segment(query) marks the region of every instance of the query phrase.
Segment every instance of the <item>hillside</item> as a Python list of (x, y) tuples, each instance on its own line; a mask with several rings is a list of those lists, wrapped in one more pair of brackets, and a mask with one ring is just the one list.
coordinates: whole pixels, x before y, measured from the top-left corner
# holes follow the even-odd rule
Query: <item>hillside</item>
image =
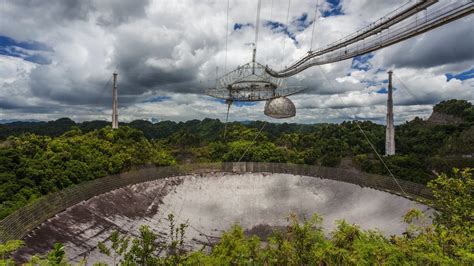
[(436, 125), (456, 125), (464, 123), (470, 123), (474, 122), (474, 106), (470, 103), (464, 100), (457, 100), (453, 99), (453, 100), (444, 101), (438, 104), (434, 107), (431, 115), (427, 121), (429, 124)]

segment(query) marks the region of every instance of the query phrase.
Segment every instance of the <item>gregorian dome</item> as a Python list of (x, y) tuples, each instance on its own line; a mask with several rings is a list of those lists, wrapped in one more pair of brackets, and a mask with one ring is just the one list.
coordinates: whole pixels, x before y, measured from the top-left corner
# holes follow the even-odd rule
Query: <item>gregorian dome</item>
[(294, 117), (296, 113), (296, 109), (295, 106), (291, 100), (285, 97), (277, 97), (267, 101), (265, 106), (264, 113), (266, 115), (273, 118), (280, 119)]

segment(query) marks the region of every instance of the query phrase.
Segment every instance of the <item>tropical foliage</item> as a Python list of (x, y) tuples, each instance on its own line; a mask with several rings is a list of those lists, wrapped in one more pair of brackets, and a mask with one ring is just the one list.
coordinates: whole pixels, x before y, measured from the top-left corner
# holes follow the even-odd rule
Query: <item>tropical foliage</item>
[(175, 164), (175, 160), (166, 149), (154, 142), (147, 140), (141, 131), (126, 127), (116, 130), (105, 128), (84, 134), (77, 127), (57, 137), (42, 136), (28, 133), (21, 136), (8, 138), (0, 149), (0, 219), (11, 213), (11, 212), (43, 195), (60, 190), (69, 186), (108, 175), (122, 172), (137, 166), (141, 166), (146, 164), (163, 165)]

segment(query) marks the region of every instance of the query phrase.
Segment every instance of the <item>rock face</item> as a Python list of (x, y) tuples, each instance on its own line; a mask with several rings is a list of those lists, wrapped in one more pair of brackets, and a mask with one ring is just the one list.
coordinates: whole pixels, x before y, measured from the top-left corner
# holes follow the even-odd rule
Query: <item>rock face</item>
[(436, 125), (455, 125), (459, 124), (463, 122), (463, 119), (455, 116), (437, 112), (434, 111), (428, 119), (427, 121), (429, 124)]
[(77, 261), (87, 256), (91, 262), (103, 261), (107, 262), (108, 258), (102, 256), (95, 247), (99, 241), (105, 241), (115, 229), (135, 235), (141, 225), (147, 224), (164, 238), (169, 230), (166, 218), (171, 212), (179, 223), (188, 223), (189, 227), (186, 232), (186, 247), (190, 249), (200, 248), (204, 245), (211, 245), (218, 240), (221, 233), (238, 222), (248, 233), (264, 237), (268, 236), (271, 230), (280, 229), (288, 224), (286, 217), (292, 212), (301, 218), (310, 216), (317, 213), (323, 217), (323, 228), (327, 234), (335, 227), (334, 221), (342, 219), (359, 225), (365, 229), (378, 229), (386, 235), (401, 234), (407, 227), (402, 221), (402, 217), (409, 209), (416, 208), (429, 213), (433, 212), (428, 207), (395, 195), (343, 182), (312, 177), (283, 174), (220, 174), (197, 175), (157, 180), (129, 186), (106, 193), (74, 206), (45, 222), (25, 238), (26, 246), (14, 255), (17, 260), (24, 261), (31, 255), (37, 253), (45, 253), (56, 242), (64, 242), (69, 259)]

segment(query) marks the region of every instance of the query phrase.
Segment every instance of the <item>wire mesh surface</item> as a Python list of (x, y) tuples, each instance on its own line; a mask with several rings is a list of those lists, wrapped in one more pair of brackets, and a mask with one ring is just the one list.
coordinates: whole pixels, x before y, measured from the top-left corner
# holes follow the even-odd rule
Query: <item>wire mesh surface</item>
[[(5, 242), (14, 239), (22, 239), (32, 230), (58, 213), (93, 197), (128, 185), (150, 181), (162, 178), (192, 174), (202, 174), (216, 172), (234, 172), (238, 173), (255, 172), (280, 173), (311, 176), (335, 180), (372, 188), (396, 194), (402, 196), (396, 183), (391, 177), (365, 173), (353, 170), (317, 166), (276, 163), (242, 162), (238, 163), (215, 163), (191, 164), (163, 167), (148, 167), (120, 174), (97, 179), (67, 188), (63, 190), (43, 197), (11, 214), (0, 222), (0, 242)], [(414, 198), (429, 199), (433, 198), (431, 190), (423, 185), (401, 180), (397, 180), (410, 197)]]

